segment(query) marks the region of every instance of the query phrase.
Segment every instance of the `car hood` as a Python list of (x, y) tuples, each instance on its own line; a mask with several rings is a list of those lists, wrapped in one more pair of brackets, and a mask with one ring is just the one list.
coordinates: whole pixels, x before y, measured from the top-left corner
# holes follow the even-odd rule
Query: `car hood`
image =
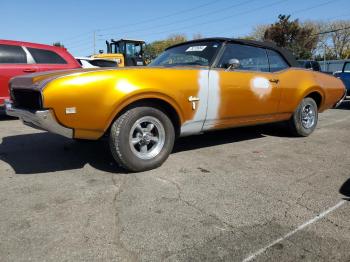
[(30, 89), (41, 90), (50, 82), (54, 80), (62, 77), (73, 76), (85, 76), (97, 72), (101, 72), (99, 73), (114, 71), (114, 72), (123, 71), (134, 71), (147, 70), (156, 70), (154, 69), (163, 70), (181, 70), (191, 69), (189, 70), (198, 69), (206, 69), (201, 67), (196, 68), (190, 67), (192, 68), (182, 67), (181, 68), (175, 67), (168, 68), (166, 67), (158, 67), (136, 66), (138, 67), (108, 68), (93, 68), (62, 70), (54, 71), (50, 71), (25, 75), (15, 77), (15, 78), (11, 79), (10, 84), (11, 88), (21, 88)]
[(44, 85), (41, 83), (46, 83), (57, 78), (72, 75), (77, 75), (96, 71), (117, 70), (116, 68), (106, 69), (105, 67), (104, 69), (98, 68), (90, 68), (86, 69), (78, 68), (80, 69), (59, 70), (42, 72), (24, 75), (15, 77), (10, 80), (10, 86), (13, 88), (29, 88), (36, 89), (41, 87)]

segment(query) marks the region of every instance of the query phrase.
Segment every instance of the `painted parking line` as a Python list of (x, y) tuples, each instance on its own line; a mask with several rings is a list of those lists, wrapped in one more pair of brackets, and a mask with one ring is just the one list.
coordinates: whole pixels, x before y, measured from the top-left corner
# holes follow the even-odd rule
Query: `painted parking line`
[(272, 242), (266, 246), (262, 248), (251, 254), (242, 261), (244, 262), (248, 262), (253, 260), (258, 256), (262, 254), (268, 249), (280, 242), (286, 239), (308, 226), (316, 222), (337, 209), (347, 202), (345, 201), (347, 200), (343, 200), (339, 202), (334, 206), (321, 213), (310, 220), (304, 223), (292, 231)]

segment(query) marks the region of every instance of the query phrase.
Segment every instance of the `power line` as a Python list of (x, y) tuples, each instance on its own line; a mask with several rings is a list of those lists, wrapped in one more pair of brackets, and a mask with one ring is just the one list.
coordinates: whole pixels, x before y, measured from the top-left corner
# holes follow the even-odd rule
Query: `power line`
[(350, 25), (349, 27), (340, 28), (332, 30), (321, 32), (310, 35), (313, 36), (325, 34), (336, 32), (344, 30), (350, 29)]
[(340, 1), (338, 0), (330, 0), (332, 1), (327, 1), (317, 5), (310, 7), (297, 10), (289, 14), (291, 14), (291, 15), (302, 12), (309, 11), (309, 10), (317, 8), (323, 6), (333, 3), (337, 1)]
[(339, 19), (341, 17), (346, 17), (350, 16), (350, 14), (349, 13), (345, 13), (340, 15), (339, 15), (328, 18), (326, 19), (328, 20), (337, 19), (335, 18)]
[[(107, 28), (103, 28), (96, 31), (106, 31), (121, 27), (126, 28), (124, 27), (129, 27), (141, 24), (143, 24), (155, 21), (162, 19), (171, 17), (176, 16), (181, 14), (190, 12), (194, 10), (196, 10), (200, 8), (215, 4), (218, 4), (216, 3), (223, 0), (216, 0), (215, 2), (211, 1), (204, 4), (195, 6), (191, 8), (187, 8), (176, 12), (171, 14), (166, 15), (153, 18), (152, 19), (142, 20), (138, 22), (130, 24), (131, 23), (128, 24), (120, 25)], [(92, 34), (94, 31), (93, 30), (68, 38), (62, 40), (64, 41), (68, 41), (71, 39), (75, 39), (80, 38), (88, 34)]]
[[(226, 16), (222, 18), (220, 18), (219, 22), (216, 18), (214, 21), (214, 19), (207, 21), (201, 22), (203, 23), (192, 24), (191, 26), (187, 26), (175, 29), (178, 30), (180, 30), (198, 26), (201, 25), (216, 23), (220, 22), (223, 20), (232, 19), (233, 15), (235, 17), (258, 11), (277, 5), (283, 2), (285, 2), (288, 0), (279, 0), (281, 1), (274, 2), (267, 5), (264, 5), (257, 8), (234, 14), (229, 15), (231, 16)], [(150, 34), (152, 35), (157, 35), (167, 33), (169, 33), (168, 29), (167, 31), (163, 31)], [(145, 34), (145, 36), (149, 36), (149, 34)]]
[[(324, 19), (329, 21), (330, 20), (341, 17), (346, 16), (350, 16), (350, 14), (345, 14), (341, 15), (335, 16), (324, 18)], [(331, 33), (333, 32), (329, 32), (334, 30), (332, 30), (328, 31), (319, 33), (315, 33), (315, 34), (309, 36), (313, 36), (321, 34)], [(350, 28), (345, 27), (345, 28), (336, 29), (337, 31), (349, 29)], [(249, 24), (245, 24), (243, 25), (245, 28), (252, 25)], [(227, 30), (222, 31), (218, 32), (221, 34), (222, 33), (227, 33)], [(262, 21), (261, 20), (260, 24), (266, 24), (266, 22)], [(218, 33), (217, 30), (216, 33)], [(242, 25), (241, 26), (242, 28)]]
[[(170, 23), (162, 24), (163, 25), (156, 27), (158, 28), (167, 27), (171, 25), (182, 23), (189, 21), (193, 21), (193, 20), (198, 18), (205, 17), (215, 14), (219, 13), (224, 12), (233, 8), (242, 6), (250, 3), (257, 0), (248, 0), (237, 4), (236, 2), (235, 4), (226, 7), (214, 10), (204, 13), (200, 15), (193, 16), (185, 19), (177, 20), (174, 21)], [(130, 31), (131, 30), (126, 31), (118, 32), (119, 35), (121, 35), (129, 33), (141, 32), (149, 29), (153, 29), (155, 27), (148, 27), (150, 28), (146, 28), (134, 30)], [(112, 35), (112, 33), (107, 33), (109, 34), (104, 34), (101, 36), (105, 36)]]
[[(237, 4), (231, 5), (225, 8), (221, 8), (213, 11), (209, 13), (205, 13), (197, 16), (186, 19), (183, 21), (181, 22), (184, 22), (192, 20), (197, 18), (200, 17), (206, 16), (215, 13), (213, 14), (217, 13), (228, 10), (228, 9), (244, 5), (245, 4), (249, 3), (257, 0), (251, 0), (249, 1), (244, 1)], [(84, 40), (73, 41), (73, 42), (69, 44), (73, 44), (73, 49), (75, 46), (79, 46), (79, 43), (86, 43), (90, 40), (85, 39), (88, 37), (85, 37)], [(137, 30), (131, 31), (132, 32), (144, 31), (148, 29), (143, 29), (141, 30)], [(169, 24), (176, 24), (182, 21), (176, 21)], [(210, 4), (206, 4), (199, 7), (202, 7)], [(189, 9), (188, 11), (190, 11), (195, 8), (191, 8), (193, 9)], [(107, 36), (107, 34), (103, 35), (99, 35), (102, 36)], [(169, 15), (166, 17), (172, 16), (174, 15)], [(100, 33), (103, 30), (99, 30)], [(93, 32), (93, 31), (89, 33), (92, 34)], [(64, 43), (67, 45), (70, 45), (68, 44)], [(128, 32), (130, 33), (130, 31), (129, 30)], [(164, 25), (167, 26), (169, 25)], [(163, 17), (165, 17), (164, 15)], [(153, 18), (152, 20), (154, 20)], [(161, 27), (163, 27), (162, 25)], [(127, 33), (126, 31), (125, 33)], [(90, 36), (89, 37), (90, 39)]]
[(74, 41), (70, 42), (65, 42), (65, 44), (70, 45), (74, 45), (86, 42), (87, 41), (91, 41), (92, 37), (94, 31), (92, 31), (89, 35), (79, 40)]
[(93, 45), (92, 41), (88, 41), (90, 42), (87, 42), (83, 44), (76, 46), (71, 47), (67, 46), (67, 49), (76, 49), (87, 46), (92, 46)]
[(122, 27), (128, 27), (143, 24), (155, 21), (164, 19), (165, 18), (174, 17), (172, 16), (182, 15), (183, 13), (187, 13), (197, 9), (200, 8), (215, 4), (218, 4), (216, 3), (223, 0), (216, 0), (215, 2), (211, 1), (201, 5), (195, 6), (191, 8), (187, 8), (168, 15), (158, 17), (150, 19), (144, 20), (131, 24), (127, 24), (115, 26), (108, 28), (101, 29), (101, 31), (106, 31), (117, 28)]
[[(308, 7), (307, 11), (314, 9), (319, 8), (317, 7), (323, 6), (327, 4), (329, 4), (335, 1), (340, 1), (338, 0), (332, 0), (334, 1), (329, 1), (323, 2), (323, 3)], [(292, 11), (291, 13), (293, 14), (303, 11), (307, 10), (305, 9), (300, 9), (298, 10)], [(216, 33), (225, 33), (227, 32), (225, 29), (225, 31), (217, 32), (216, 30)], [(232, 29), (237, 28), (239, 27), (237, 26), (235, 27), (229, 27)], [(244, 25), (243, 26), (247, 26), (248, 28), (249, 24), (246, 24)], [(242, 25), (239, 26), (241, 29), (242, 27)], [(333, 19), (333, 17), (329, 18), (332, 19)], [(339, 17), (338, 15), (337, 17)]]
[[(250, 10), (236, 14), (234, 14), (229, 17), (224, 17), (222, 18), (218, 21), (213, 21), (213, 20), (202, 22), (202, 23), (184, 27), (176, 29), (178, 30), (185, 29), (196, 26), (206, 24), (215, 23), (234, 17), (232, 16), (237, 16), (242, 15), (266, 8), (279, 4), (285, 1), (285, 0), (282, 1), (280, 1), (269, 4), (270, 5), (261, 6), (255, 9)], [(292, 14), (294, 14), (300, 12), (308, 11), (328, 4), (338, 0), (333, 0), (335, 1), (328, 1), (321, 3), (317, 5), (311, 6), (307, 8), (297, 10), (292, 12)], [(349, 27), (345, 27), (347, 28), (341, 28), (315, 34), (315, 35), (320, 34), (324, 34), (338, 31), (343, 30), (349, 29)], [(151, 35), (166, 33), (169, 33), (169, 31), (163, 31), (161, 32), (157, 32)], [(344, 14), (341, 16), (348, 16), (348, 14)], [(74, 47), (71, 49), (75, 49), (79, 47), (77, 46), (78, 47)], [(335, 16), (337, 17), (331, 17), (333, 18), (337, 18), (340, 16)], [(243, 25), (239, 25), (240, 28)], [(230, 28), (232, 29), (232, 25)], [(84, 46), (87, 45), (86, 43)]]
[[(350, 26), (347, 27), (341, 28), (340, 28), (332, 30), (328, 30), (328, 31), (321, 32), (310, 35), (310, 37), (319, 35), (331, 33), (340, 31), (345, 30), (346, 30), (350, 29)], [(79, 49), (79, 48), (75, 50), (82, 50), (81, 48)], [(71, 49), (76, 49), (74, 48), (68, 48)], [(87, 45), (82, 45), (84, 46), (88, 45), (86, 44)]]
[(71, 42), (68, 40), (73, 39), (77, 39), (82, 37), (83, 36), (88, 35), (86, 34), (90, 34), (94, 31), (92, 29), (91, 31), (87, 31), (84, 33), (82, 33), (72, 37), (65, 38), (61, 41), (66, 41)]
[(277, 5), (283, 2), (289, 1), (287, 0), (281, 0), (270, 4), (261, 6), (257, 8), (248, 10), (240, 13), (232, 14), (230, 16), (226, 16), (219, 19), (214, 19), (195, 24), (188, 26), (181, 27), (169, 32), (169, 30), (151, 33), (152, 34), (143, 34), (142, 36), (158, 35), (166, 33), (172, 33), (180, 31), (178, 30), (183, 30), (203, 25), (219, 23), (225, 20), (231, 19), (234, 17), (235, 17), (251, 13)]

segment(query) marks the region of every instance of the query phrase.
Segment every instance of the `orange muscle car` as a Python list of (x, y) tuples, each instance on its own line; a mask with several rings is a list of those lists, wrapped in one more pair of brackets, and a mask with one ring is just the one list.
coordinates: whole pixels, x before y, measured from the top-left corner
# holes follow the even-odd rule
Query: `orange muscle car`
[(197, 134), (210, 130), (282, 121), (289, 121), (292, 132), (299, 136), (307, 136), (313, 132), (317, 124), (318, 114), (340, 102), (345, 93), (345, 87), (339, 79), (322, 73), (297, 68), (298, 64), (289, 52), (272, 44), (253, 41), (221, 38), (208, 38), (179, 44), (167, 49), (147, 67), (73, 70), (34, 74), (12, 79), (10, 86), (11, 100), (6, 102), (7, 114), (21, 118), (25, 124), (71, 138), (96, 140), (108, 134), (111, 152), (118, 164), (131, 171), (142, 171), (160, 166), (170, 154), (176, 137)]

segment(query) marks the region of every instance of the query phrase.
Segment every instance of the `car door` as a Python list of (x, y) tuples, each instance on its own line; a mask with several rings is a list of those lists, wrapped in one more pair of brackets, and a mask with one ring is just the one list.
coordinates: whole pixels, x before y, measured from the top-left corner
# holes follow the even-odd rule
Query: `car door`
[[(273, 119), (274, 115), (277, 111), (281, 93), (278, 87), (278, 79), (274, 73), (269, 72), (269, 63), (266, 49), (257, 47), (233, 43), (229, 43), (224, 48), (223, 53), (214, 67), (210, 72), (209, 77), (209, 87), (208, 110), (204, 129), (220, 128), (268, 121)], [(238, 59), (239, 63), (239, 67), (235, 69), (228, 69), (229, 59)]]
[(67, 61), (54, 51), (42, 49), (40, 48), (26, 47), (26, 48), (33, 58), (38, 67), (39, 71), (45, 71), (56, 70), (67, 69)]
[(30, 58), (26, 52), (27, 51), (20, 46), (12, 45), (0, 44), (0, 105), (4, 104), (4, 99), (9, 98), (9, 90), (8, 86), (9, 84), (9, 80), (13, 77), (25, 74), (37, 72), (38, 68), (37, 67)]

